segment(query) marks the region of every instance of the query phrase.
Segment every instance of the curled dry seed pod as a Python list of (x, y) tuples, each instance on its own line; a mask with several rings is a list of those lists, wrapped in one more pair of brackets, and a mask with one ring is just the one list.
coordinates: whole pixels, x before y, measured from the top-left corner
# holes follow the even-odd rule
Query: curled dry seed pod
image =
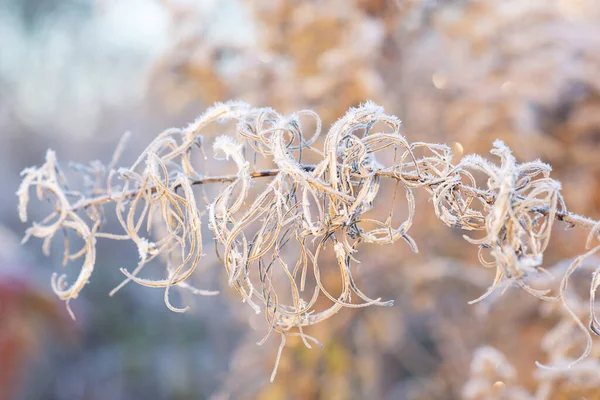
[[(69, 286), (64, 275), (52, 274), (52, 288), (59, 298), (66, 301), (68, 311), (74, 319), (74, 315), (69, 306), (70, 300), (78, 297), (79, 293), (87, 283), (93, 271), (96, 257), (95, 240), (94, 234), (99, 226), (99, 220), (96, 220), (91, 228), (72, 208), (66, 193), (66, 182), (63, 174), (56, 160), (56, 155), (52, 150), (48, 150), (45, 164), (37, 168), (27, 168), (22, 172), (23, 180), (17, 192), (19, 199), (19, 216), (23, 222), (27, 222), (27, 207), (29, 200), (29, 189), (34, 185), (39, 200), (47, 199), (50, 201), (54, 200), (52, 213), (45, 218), (39, 223), (33, 223), (31, 227), (27, 229), (23, 242), (27, 241), (31, 236), (43, 239), (43, 248), (45, 255), (49, 254), (51, 241), (58, 232), (63, 232), (65, 236), (65, 245), (63, 262), (64, 266), (68, 261), (83, 258), (81, 269), (75, 281)], [(84, 246), (75, 253), (71, 253), (67, 234), (69, 230), (77, 234), (84, 242)]]
[[(488, 176), (485, 192), (493, 201), (484, 203), (486, 214), (483, 223), (486, 234), (483, 238), (475, 239), (464, 236), (467, 241), (480, 246), (480, 260), (483, 265), (496, 268), (496, 276), (492, 285), (486, 293), (472, 302), (480, 301), (485, 298), (504, 281), (514, 281), (531, 294), (543, 298), (550, 291), (531, 288), (524, 280), (525, 275), (541, 266), (543, 253), (548, 244), (556, 213), (564, 213), (566, 209), (560, 190), (560, 183), (550, 178), (550, 166), (538, 161), (521, 164), (517, 163), (510, 150), (500, 141), (496, 141), (491, 153), (501, 158), (501, 165), (497, 166), (478, 156), (468, 156), (463, 158), (456, 168), (466, 170), (473, 170)], [(489, 261), (485, 259), (484, 252), (488, 252), (493, 260)]]
[[(586, 342), (585, 348), (581, 355), (575, 360), (567, 360), (567, 366), (570, 368), (579, 362), (588, 357), (592, 350), (593, 340), (590, 331), (597, 335), (600, 335), (598, 328), (598, 320), (595, 314), (595, 293), (599, 285), (598, 280), (598, 272), (600, 268), (596, 269), (592, 276), (590, 287), (589, 314), (589, 324), (587, 327), (580, 319), (585, 315), (580, 310), (583, 308), (579, 305), (583, 303), (579, 298), (575, 297), (576, 303), (575, 310), (573, 305), (568, 302), (574, 300), (567, 296), (567, 291), (569, 280), (575, 271), (589, 258), (595, 254), (600, 250), (600, 244), (592, 248), (592, 244), (597, 237), (600, 230), (600, 223), (596, 223), (591, 229), (586, 243), (587, 252), (577, 257), (568, 267), (562, 278), (560, 285), (559, 298), (563, 307), (563, 311), (571, 317), (570, 324), (573, 324), (583, 332)], [(547, 369), (561, 369), (562, 364), (556, 361), (556, 365), (546, 366), (538, 363), (538, 365)], [(569, 343), (569, 340), (563, 340), (564, 343)]]
[[(86, 242), (82, 250), (72, 255), (65, 240), (65, 260), (86, 256), (79, 275), (72, 287), (66, 288), (64, 277), (53, 279), (53, 289), (66, 301), (76, 297), (93, 272), (96, 238), (134, 241), (141, 260), (133, 270), (121, 269), (126, 278), (111, 294), (129, 282), (164, 289), (166, 305), (175, 312), (186, 311), (170, 304), (169, 291), (173, 285), (188, 289), (204, 295), (217, 293), (193, 288), (188, 282), (203, 255), (202, 214), (192, 186), (213, 183), (226, 184), (213, 200), (206, 199), (208, 222), (230, 285), (256, 313), (263, 313), (270, 329), (264, 340), (274, 331), (282, 336), (280, 355), (287, 335), (299, 335), (307, 347), (317, 340), (304, 334), (303, 328), (329, 318), (345, 307), (390, 306), (392, 302), (369, 296), (358, 285), (354, 275), (362, 243), (389, 244), (402, 239), (415, 252), (418, 246), (409, 234), (416, 207), (413, 191), (423, 187), (431, 196), (437, 217), (446, 225), (468, 231), (483, 231), (481, 239), (464, 238), (479, 246), (481, 264), (496, 269), (496, 279), (479, 301), (503, 284), (514, 282), (542, 300), (561, 300), (568, 310), (563, 294), (570, 271), (565, 275), (559, 296), (549, 297), (546, 290), (533, 289), (526, 283), (526, 275), (540, 268), (555, 219), (591, 230), (594, 237), (598, 229), (596, 222), (567, 212), (558, 182), (550, 178), (550, 167), (538, 161), (518, 164), (508, 148), (498, 140), (491, 153), (501, 159), (499, 166), (478, 156), (467, 156), (454, 165), (449, 147), (421, 142), (410, 143), (400, 134), (400, 121), (372, 102), (350, 109), (326, 133), (322, 150), (316, 147), (322, 129), (318, 115), (308, 109), (284, 116), (269, 108), (253, 108), (243, 102), (217, 103), (184, 129), (170, 129), (158, 135), (129, 168), (116, 169), (117, 157), (123, 150), (122, 143), (107, 168), (99, 163), (74, 168), (85, 176), (87, 192), (71, 192), (51, 150), (43, 167), (26, 169), (19, 194), (19, 214), (25, 222), (29, 188), (36, 187), (40, 198), (54, 196), (54, 210), (46, 219), (28, 229), (27, 235), (43, 238), (46, 251), (56, 231), (72, 230)], [(235, 123), (235, 133), (217, 137), (212, 146), (218, 161), (232, 160), (237, 170), (234, 175), (206, 176), (191, 159), (195, 151), (204, 156), (202, 132), (212, 123)], [(384, 220), (375, 216), (382, 183), (389, 179), (405, 192), (407, 214), (403, 223), (393, 223), (393, 204)], [(116, 202), (116, 217), (124, 232), (116, 234), (99, 231), (104, 218), (103, 204)], [(143, 267), (159, 255), (167, 265), (164, 279), (152, 280), (140, 277)], [(315, 131), (305, 137), (302, 119), (313, 118)], [(334, 291), (328, 288), (331, 277), (337, 274), (340, 287)], [(316, 164), (304, 164), (304, 153), (318, 158)], [(261, 188), (251, 183), (258, 178), (271, 179)], [(113, 188), (112, 177), (119, 175), (124, 185)], [(592, 303), (591, 330), (598, 331)], [(272, 169), (255, 170), (257, 163), (270, 165)], [(592, 295), (599, 285), (596, 273), (592, 283)], [(254, 157), (252, 164), (246, 156), (250, 151)], [(485, 185), (475, 178), (484, 175)], [(400, 200), (395, 191), (392, 203)], [(331, 303), (323, 307), (322, 297)], [(79, 198), (73, 204), (67, 198)]]

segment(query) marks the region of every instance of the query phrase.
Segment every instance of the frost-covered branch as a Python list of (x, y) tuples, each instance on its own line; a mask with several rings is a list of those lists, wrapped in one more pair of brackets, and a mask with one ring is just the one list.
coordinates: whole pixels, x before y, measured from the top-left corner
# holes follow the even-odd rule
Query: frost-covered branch
[[(429, 194), (436, 217), (445, 225), (471, 233), (463, 237), (478, 248), (481, 265), (497, 270), (491, 286), (474, 303), (513, 283), (544, 301), (561, 301), (566, 310), (570, 310), (564, 298), (569, 277), (583, 259), (600, 249), (592, 246), (600, 226), (596, 221), (569, 212), (561, 194), (561, 184), (550, 177), (551, 167), (539, 160), (519, 164), (507, 146), (496, 140), (491, 152), (500, 162), (494, 163), (477, 155), (466, 156), (454, 164), (448, 145), (408, 141), (400, 133), (400, 121), (371, 102), (349, 111), (328, 130), (321, 149), (316, 146), (322, 129), (319, 117), (310, 110), (284, 116), (269, 108), (253, 108), (243, 103), (216, 104), (185, 129), (170, 129), (158, 135), (129, 168), (115, 168), (122, 144), (107, 168), (98, 162), (74, 168), (83, 174), (86, 188), (80, 192), (71, 190), (52, 150), (42, 166), (25, 169), (19, 193), (19, 217), (26, 222), (30, 188), (35, 188), (39, 198), (51, 200), (54, 209), (48, 217), (27, 229), (25, 240), (32, 236), (43, 239), (46, 254), (55, 235), (61, 231), (65, 236), (64, 263), (84, 258), (80, 273), (69, 287), (64, 276), (52, 278), (53, 290), (68, 303), (77, 296), (92, 275), (96, 257), (95, 242), (100, 238), (134, 241), (141, 260), (133, 270), (121, 269), (126, 278), (111, 294), (129, 282), (164, 289), (165, 303), (174, 312), (186, 311), (170, 303), (169, 291), (174, 285), (206, 296), (217, 292), (193, 288), (189, 281), (203, 255), (202, 219), (199, 202), (206, 203), (207, 219), (230, 285), (253, 310), (264, 315), (270, 332), (282, 334), (282, 348), (287, 334), (300, 336), (307, 347), (317, 340), (305, 334), (303, 328), (327, 319), (345, 307), (388, 306), (393, 302), (364, 294), (353, 278), (362, 243), (390, 244), (402, 239), (416, 253), (418, 245), (410, 235), (416, 205), (413, 190), (422, 188)], [(528, 278), (539, 271), (556, 220), (589, 230), (589, 252), (577, 259), (564, 275), (558, 293), (530, 286)], [(217, 137), (213, 145), (214, 154), (237, 169), (236, 174), (215, 176), (200, 170), (193, 156), (199, 153), (204, 160), (204, 140), (201, 134), (209, 124), (234, 121), (235, 135)], [(379, 191), (386, 180), (404, 193), (407, 215), (402, 223), (393, 222), (393, 204), (401, 199), (395, 195), (392, 204), (378, 204)], [(115, 203), (115, 216), (124, 231), (119, 234), (102, 232), (105, 204)], [(166, 265), (164, 279), (153, 280), (139, 276), (145, 265), (160, 256)], [(322, 273), (330, 274), (332, 262), (338, 266), (341, 286), (334, 294), (324, 286)], [(224, 185), (213, 200), (193, 189), (209, 183)], [(594, 312), (593, 296), (598, 285), (597, 273), (591, 283), (590, 326), (595, 334), (599, 330)], [(68, 230), (84, 240), (84, 246), (75, 252), (69, 248)], [(301, 121), (312, 118), (315, 131), (306, 136)], [(590, 333), (575, 313), (569, 312), (589, 338)], [(269, 178), (261, 190), (253, 183), (257, 178)], [(270, 169), (254, 169), (257, 163), (272, 165)], [(317, 159), (312, 165), (305, 162), (308, 155)], [(330, 306), (323, 308), (321, 298), (329, 299)], [(116, 176), (123, 181), (118, 186), (112, 182)]]

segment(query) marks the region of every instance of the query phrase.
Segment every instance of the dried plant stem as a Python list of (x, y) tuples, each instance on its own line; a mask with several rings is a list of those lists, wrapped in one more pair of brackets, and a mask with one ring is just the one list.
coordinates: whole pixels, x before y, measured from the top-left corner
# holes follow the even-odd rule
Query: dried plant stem
[[(71, 211), (77, 211), (92, 206), (97, 206), (112, 202), (131, 198), (139, 195), (140, 190), (133, 189), (125, 193), (118, 191), (108, 195), (103, 195), (92, 198), (85, 198), (71, 206)], [(598, 223), (598, 221), (570, 212), (562, 212), (558, 211), (555, 215), (556, 220), (566, 223), (574, 227), (578, 227), (587, 230), (593, 229)], [(238, 175), (231, 175), (209, 176), (189, 180), (190, 185), (202, 185), (214, 183), (230, 183), (238, 180)], [(399, 181), (405, 181), (417, 183), (426, 182), (413, 173), (404, 173), (400, 174), (390, 171), (378, 171), (375, 175), (383, 177), (393, 178)], [(487, 192), (474, 188), (466, 186), (461, 186), (464, 192), (474, 197), (479, 197), (488, 204), (492, 205), (495, 201), (495, 197)], [(277, 176), (281, 171), (278, 169), (268, 169), (251, 172), (248, 174), (252, 179)], [(314, 171), (315, 165), (299, 165), (305, 171)], [(541, 207), (536, 210), (544, 215), (548, 213), (549, 209)], [(153, 187), (149, 189), (153, 192), (157, 189)], [(436, 185), (430, 183), (429, 186)]]
[[(77, 297), (94, 271), (96, 238), (134, 241), (141, 260), (133, 270), (121, 269), (126, 278), (111, 294), (130, 281), (145, 286), (164, 289), (164, 302), (171, 311), (184, 312), (188, 307), (175, 307), (168, 298), (172, 285), (208, 296), (217, 292), (197, 289), (187, 282), (203, 257), (202, 219), (192, 186), (214, 183), (224, 184), (215, 199), (201, 198), (207, 206), (208, 225), (214, 237), (218, 255), (227, 275), (228, 283), (253, 310), (264, 315), (269, 329), (264, 341), (273, 331), (282, 335), (282, 351), (286, 335), (298, 335), (306, 345), (317, 340), (306, 335), (302, 329), (336, 315), (343, 307), (390, 306), (393, 302), (371, 297), (360, 289), (354, 277), (360, 247), (366, 243), (385, 245), (402, 240), (416, 253), (417, 245), (409, 233), (417, 206), (413, 190), (420, 187), (429, 194), (436, 217), (448, 227), (481, 234), (478, 238), (464, 235), (465, 241), (478, 246), (480, 264), (497, 271), (491, 286), (473, 303), (484, 299), (497, 289), (514, 283), (539, 299), (560, 302), (590, 339), (589, 333), (563, 297), (571, 274), (585, 258), (600, 246), (578, 258), (562, 279), (557, 296), (549, 296), (551, 289), (532, 288), (526, 279), (540, 270), (555, 220), (589, 230), (588, 249), (598, 236), (600, 223), (569, 212), (562, 197), (560, 183), (550, 177), (551, 167), (538, 160), (519, 164), (508, 147), (497, 140), (490, 152), (501, 160), (497, 165), (477, 155), (465, 156), (455, 165), (448, 145), (407, 141), (400, 133), (400, 121), (371, 102), (348, 111), (327, 133), (321, 150), (314, 146), (322, 130), (319, 117), (308, 109), (284, 116), (269, 108), (253, 108), (243, 103), (216, 104), (185, 129), (170, 129), (156, 136), (130, 168), (114, 169), (125, 144), (123, 139), (107, 168), (98, 162), (74, 168), (85, 175), (86, 192), (71, 192), (52, 150), (48, 152), (45, 165), (26, 169), (18, 193), (20, 218), (26, 222), (30, 187), (36, 188), (38, 198), (55, 202), (51, 215), (27, 229), (27, 235), (44, 239), (43, 250), (49, 253), (51, 240), (59, 231), (65, 235), (64, 264), (83, 257), (83, 265), (75, 282), (69, 288), (65, 276), (53, 277), (53, 290), (67, 302)], [(196, 150), (205, 158), (201, 133), (208, 124), (230, 120), (236, 123), (235, 135), (217, 137), (213, 144), (215, 158), (233, 163), (238, 173), (218, 176), (197, 172), (191, 158)], [(125, 234), (101, 233), (105, 212), (103, 205), (114, 202), (116, 216)], [(166, 263), (166, 276), (158, 281), (139, 277), (143, 267), (158, 256)], [(393, 199), (388, 205), (377, 202), (384, 177), (396, 181)], [(330, 272), (339, 270), (339, 294), (335, 297), (323, 282), (325, 269)], [(276, 168), (252, 171), (246, 152), (252, 152)], [(71, 254), (67, 232), (72, 231), (85, 241), (83, 248)], [(402, 223), (394, 222), (394, 205), (404, 199), (408, 214)], [(309, 138), (304, 135), (300, 117), (315, 119), (315, 131)], [(262, 190), (251, 190), (251, 181), (260, 178), (271, 178)], [(592, 301), (590, 311), (593, 332), (598, 332)], [(316, 155), (317, 164), (307, 165), (305, 153)], [(112, 187), (113, 176), (119, 176), (124, 182), (120, 188)], [(332, 303), (324, 309), (318, 300), (321, 295)], [(594, 294), (599, 282), (595, 277), (590, 289)], [(474, 176), (483, 174), (487, 179), (478, 182)], [(328, 266), (321, 260), (329, 252)], [(309, 278), (313, 289), (305, 291)], [(366, 213), (382, 209), (388, 213)], [(581, 358), (589, 353), (589, 345)]]
[[(133, 189), (124, 193), (121, 191), (116, 191), (110, 194), (102, 195), (92, 198), (84, 198), (73, 205), (70, 210), (74, 211), (84, 209), (93, 206), (99, 206), (108, 203), (133, 198), (140, 194), (140, 189)], [(189, 180), (190, 185), (199, 185), (215, 183), (230, 183), (235, 181), (238, 179), (238, 175), (223, 175), (219, 176), (210, 176)], [(251, 178), (272, 177), (277, 175), (280, 171), (277, 169), (266, 169), (252, 172), (249, 174)], [(314, 170), (314, 166), (302, 166), (306, 171), (310, 171)], [(155, 187), (150, 187), (149, 190), (154, 193), (158, 189)]]

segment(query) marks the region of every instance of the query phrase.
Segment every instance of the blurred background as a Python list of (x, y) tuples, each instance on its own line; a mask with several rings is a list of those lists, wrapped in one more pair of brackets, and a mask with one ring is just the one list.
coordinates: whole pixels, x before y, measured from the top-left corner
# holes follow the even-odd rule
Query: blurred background
[[(97, 266), (90, 283), (72, 305), (78, 320), (72, 321), (50, 290), (50, 275), (60, 264), (60, 251), (43, 258), (38, 240), (19, 245), (25, 226), (18, 221), (15, 193), (23, 167), (42, 164), (47, 147), (55, 150), (62, 163), (108, 160), (123, 131), (134, 133), (122, 162), (131, 163), (152, 138), (166, 128), (185, 126), (215, 101), (238, 99), (286, 113), (308, 108), (316, 110), (327, 127), (351, 107), (370, 99), (401, 118), (407, 140), (449, 143), (457, 157), (474, 152), (487, 156), (495, 138), (505, 140), (520, 161), (539, 158), (551, 164), (571, 211), (600, 218), (600, 3), (595, 0), (221, 0), (0, 0), (0, 278), (0, 399), (479, 399), (496, 398), (600, 399), (600, 353), (597, 345), (582, 375), (540, 373), (533, 362), (552, 360), (557, 338), (567, 335), (574, 343), (563, 354), (580, 354), (583, 340), (559, 308), (541, 303), (515, 288), (472, 307), (466, 303), (486, 291), (494, 276), (478, 265), (476, 248), (437, 221), (427, 198), (421, 195), (412, 234), (422, 251), (415, 255), (403, 244), (365, 249), (360, 278), (369, 292), (396, 301), (393, 308), (348, 309), (306, 332), (322, 341), (324, 348), (309, 350), (293, 340), (284, 351), (276, 382), (268, 383), (279, 341), (273, 338), (260, 347), (255, 344), (263, 337), (255, 318), (227, 286), (214, 255), (209, 251), (198, 279), (203, 286), (222, 290), (218, 297), (181, 298), (193, 308), (186, 314), (173, 314), (164, 305), (162, 292), (130, 284), (111, 298), (107, 293), (123, 279), (118, 268), (136, 265), (137, 253), (131, 244), (99, 240)], [(558, 228), (546, 256), (546, 265), (565, 270), (564, 260), (582, 252), (586, 232)], [(590, 270), (584, 270), (571, 295), (585, 317)], [(32, 206), (32, 220), (43, 215)]]

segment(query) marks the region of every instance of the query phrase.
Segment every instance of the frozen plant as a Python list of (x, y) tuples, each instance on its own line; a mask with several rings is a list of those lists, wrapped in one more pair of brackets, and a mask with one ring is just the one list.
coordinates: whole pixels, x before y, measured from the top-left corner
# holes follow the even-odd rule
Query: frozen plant
[[(590, 332), (563, 299), (569, 277), (583, 258), (578, 258), (566, 272), (557, 295), (546, 288), (533, 288), (527, 278), (540, 270), (555, 220), (589, 230), (588, 247), (597, 236), (600, 225), (595, 221), (569, 212), (563, 200), (560, 183), (550, 177), (551, 167), (540, 160), (519, 164), (507, 146), (496, 140), (491, 153), (500, 159), (496, 164), (477, 155), (466, 156), (454, 165), (450, 149), (447, 145), (408, 141), (401, 134), (400, 120), (372, 102), (351, 109), (328, 130), (321, 149), (316, 146), (322, 129), (319, 116), (308, 109), (284, 116), (269, 108), (254, 108), (240, 101), (214, 105), (186, 128), (166, 130), (155, 138), (129, 168), (116, 168), (125, 141), (120, 143), (109, 166), (97, 162), (74, 168), (85, 176), (85, 191), (71, 190), (52, 150), (48, 151), (44, 165), (25, 169), (18, 193), (20, 218), (26, 222), (30, 188), (35, 188), (39, 200), (48, 199), (54, 207), (49, 216), (27, 229), (25, 240), (33, 236), (43, 239), (43, 250), (48, 253), (55, 234), (64, 233), (64, 262), (83, 259), (78, 277), (69, 285), (64, 275), (52, 277), (52, 288), (68, 305), (90, 280), (96, 260), (96, 239), (133, 240), (139, 252), (139, 263), (133, 270), (121, 269), (126, 279), (115, 290), (130, 282), (163, 289), (166, 306), (177, 313), (187, 310), (171, 304), (169, 290), (175, 286), (208, 296), (217, 292), (195, 289), (189, 281), (203, 255), (202, 212), (194, 187), (215, 183), (227, 184), (212, 201), (203, 193), (201, 201), (206, 202), (206, 219), (217, 245), (217, 252), (231, 286), (256, 314), (264, 314), (269, 330), (262, 343), (274, 332), (280, 334), (281, 342), (272, 380), (288, 335), (298, 335), (307, 347), (319, 342), (302, 330), (333, 316), (344, 307), (389, 306), (393, 303), (365, 294), (354, 280), (362, 243), (390, 244), (402, 239), (416, 253), (417, 245), (409, 234), (416, 206), (413, 190), (424, 189), (430, 196), (436, 217), (447, 226), (481, 235), (463, 237), (478, 248), (481, 265), (497, 270), (493, 283), (475, 302), (514, 283), (541, 300), (561, 302), (590, 340)], [(201, 171), (192, 158), (198, 153), (204, 156), (202, 132), (212, 123), (234, 121), (235, 135), (218, 137), (213, 144), (214, 155), (234, 162), (237, 174), (214, 176)], [(381, 184), (391, 184), (404, 193), (407, 209), (406, 220), (394, 223), (392, 207), (385, 219), (377, 219), (368, 212), (381, 206), (377, 201)], [(329, 247), (339, 270), (341, 286), (335, 294), (325, 287), (320, 275), (329, 268), (322, 258)], [(141, 277), (142, 268), (160, 255), (166, 260), (164, 279), (154, 280)], [(119, 234), (102, 231), (106, 213), (104, 206), (114, 202), (116, 218), (124, 231)], [(69, 246), (69, 230), (84, 241), (83, 248), (73, 251)], [(591, 331), (598, 333), (592, 296), (590, 307)], [(316, 130), (307, 136), (303, 130), (307, 117)], [(261, 191), (252, 186), (260, 178), (269, 180)], [(592, 295), (600, 282), (596, 273), (591, 283)], [(295, 255), (290, 258), (283, 255), (293, 243)], [(312, 165), (305, 162), (309, 155), (318, 161)], [(323, 296), (329, 300), (329, 306), (322, 308)], [(271, 165), (270, 169), (256, 169), (256, 165)], [(119, 186), (112, 182), (117, 177), (124, 182)], [(590, 352), (589, 345), (579, 361)], [(582, 257), (598, 251), (598, 246)]]

